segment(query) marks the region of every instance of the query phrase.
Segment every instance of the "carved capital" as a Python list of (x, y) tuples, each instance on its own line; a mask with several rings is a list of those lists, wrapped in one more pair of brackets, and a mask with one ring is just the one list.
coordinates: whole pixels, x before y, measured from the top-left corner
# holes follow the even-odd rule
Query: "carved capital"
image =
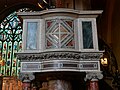
[(103, 74), (100, 72), (88, 72), (87, 71), (85, 80), (93, 80), (91, 81), (95, 80), (98, 80), (103, 78)]
[(34, 77), (33, 73), (20, 73), (19, 78), (22, 82), (30, 82), (35, 79), (35, 75)]

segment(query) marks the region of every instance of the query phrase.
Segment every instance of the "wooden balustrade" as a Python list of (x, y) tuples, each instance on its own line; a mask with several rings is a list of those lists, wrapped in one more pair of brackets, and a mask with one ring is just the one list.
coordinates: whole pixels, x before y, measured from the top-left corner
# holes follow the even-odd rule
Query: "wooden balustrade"
[(22, 90), (22, 82), (15, 77), (3, 77), (2, 80), (2, 90)]

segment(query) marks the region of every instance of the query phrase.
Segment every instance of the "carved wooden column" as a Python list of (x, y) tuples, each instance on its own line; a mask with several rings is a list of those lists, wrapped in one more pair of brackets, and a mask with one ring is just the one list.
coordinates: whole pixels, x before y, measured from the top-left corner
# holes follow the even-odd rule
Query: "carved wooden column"
[(99, 79), (102, 79), (103, 78), (103, 74), (102, 76), (101, 72), (87, 72), (86, 75), (86, 81), (88, 78), (89, 81), (88, 90), (99, 90), (99, 84), (98, 83)]
[(47, 83), (49, 84), (48, 89), (49, 90), (72, 90), (70, 82), (63, 80), (51, 80)]

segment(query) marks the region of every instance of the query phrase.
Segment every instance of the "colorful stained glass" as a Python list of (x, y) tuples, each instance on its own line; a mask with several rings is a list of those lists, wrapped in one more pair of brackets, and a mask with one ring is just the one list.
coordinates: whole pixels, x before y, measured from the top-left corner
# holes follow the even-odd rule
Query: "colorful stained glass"
[(46, 49), (61, 48), (70, 48), (74, 49), (75, 48), (74, 35), (74, 20), (70, 19), (52, 19), (50, 20), (46, 20), (46, 33), (45, 31), (46, 35)]
[(1, 65), (0, 68), (0, 74), (2, 74), (4, 76), (17, 76), (19, 74), (20, 64), (19, 66), (20, 61), (16, 58), (15, 52), (17, 52), (21, 50), (22, 48), (22, 28), (21, 24), (22, 25), (15, 11), (14, 13), (13, 13), (6, 17), (0, 25), (0, 58), (1, 56), (0, 61), (1, 62), (0, 65)]

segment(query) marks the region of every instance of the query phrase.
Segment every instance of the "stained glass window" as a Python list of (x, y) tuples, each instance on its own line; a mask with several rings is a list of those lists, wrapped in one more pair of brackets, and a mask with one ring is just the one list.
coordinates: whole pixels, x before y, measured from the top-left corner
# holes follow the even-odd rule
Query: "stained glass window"
[(45, 33), (46, 37), (46, 49), (51, 49), (55, 48), (53, 49), (65, 48), (69, 48), (74, 49), (75, 47), (74, 32), (74, 20), (70, 19), (49, 19), (51, 20), (46, 20), (46, 33), (45, 31), (46, 35)]
[(20, 62), (21, 61), (17, 60), (15, 53), (16, 52), (20, 51), (22, 48), (22, 28), (20, 20), (17, 15), (15, 11), (14, 13), (11, 14), (4, 19), (0, 25), (0, 66), (1, 64), (0, 69), (0, 74), (2, 74), (4, 76), (15, 76), (19, 74), (20, 70)]

